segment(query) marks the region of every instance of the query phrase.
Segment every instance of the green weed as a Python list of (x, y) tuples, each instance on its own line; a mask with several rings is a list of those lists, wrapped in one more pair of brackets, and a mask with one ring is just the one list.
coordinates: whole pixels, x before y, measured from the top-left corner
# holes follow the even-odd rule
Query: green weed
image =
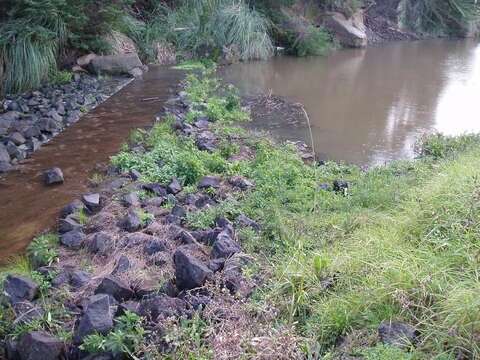
[(49, 266), (57, 260), (58, 256), (56, 249), (60, 245), (58, 236), (54, 234), (44, 234), (34, 239), (27, 248), (27, 255), (29, 258), (33, 267), (35, 268), (43, 266)]
[(145, 338), (144, 338), (149, 332), (142, 327), (142, 318), (139, 316), (130, 312), (126, 311), (124, 315), (118, 317), (114, 329), (105, 335), (100, 334), (98, 333), (90, 335), (84, 338), (83, 343), (80, 347), (81, 349), (93, 354), (105, 352), (112, 352), (116, 356), (123, 354), (126, 354), (135, 360), (141, 355)]

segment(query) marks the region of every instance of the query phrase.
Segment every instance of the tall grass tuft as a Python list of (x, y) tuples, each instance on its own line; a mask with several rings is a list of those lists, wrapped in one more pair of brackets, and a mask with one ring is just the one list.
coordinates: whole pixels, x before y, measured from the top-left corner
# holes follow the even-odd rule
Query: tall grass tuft
[(416, 31), (428, 34), (437, 35), (445, 35), (464, 36), (468, 31), (468, 26), (470, 22), (478, 20), (480, 13), (480, 3), (472, 0), (447, 0), (443, 1), (433, 0), (407, 0), (405, 3), (405, 13), (404, 20), (407, 26)]
[(66, 32), (64, 23), (59, 19), (50, 20), (41, 18), (36, 20), (30, 19), (26, 19), (10, 20), (0, 24), (0, 63), (4, 63), (4, 69), (3, 80), (0, 84), (0, 92), (19, 92), (29, 88), (38, 86), (43, 81), (48, 79), (57, 72), (57, 60), (59, 48), (65, 39)]
[(202, 47), (212, 47), (220, 50), (224, 47), (235, 46), (241, 59), (263, 59), (273, 55), (273, 45), (269, 33), (269, 21), (257, 11), (242, 0), (185, 0), (175, 9), (164, 8), (158, 15), (155, 21), (158, 29), (163, 28), (166, 40), (176, 45), (179, 50), (196, 52)]

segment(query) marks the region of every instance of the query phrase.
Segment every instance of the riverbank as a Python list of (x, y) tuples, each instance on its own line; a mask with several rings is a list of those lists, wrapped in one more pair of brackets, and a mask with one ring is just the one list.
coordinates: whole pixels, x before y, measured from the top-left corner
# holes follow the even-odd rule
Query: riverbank
[(219, 88), (211, 77), (188, 76), (183, 90), (163, 108), (162, 120), (148, 130), (138, 130), (120, 152), (113, 157), (104, 184), (62, 209), (57, 232), (40, 235), (27, 250), (29, 259), (16, 262), (1, 275), (7, 304), (0, 312), (0, 327), (10, 359), (29, 357), (56, 359), (64, 354), (73, 359), (100, 359), (87, 353), (102, 353), (103, 359), (123, 357), (154, 359), (306, 359), (328, 358), (337, 359), (440, 359), (475, 358), (480, 355), (476, 340), (478, 312), (475, 300), (478, 244), (476, 240), (478, 203), (476, 178), (480, 148), (476, 135), (457, 138), (429, 137), (419, 144), (420, 161), (395, 163), (364, 172), (353, 166), (302, 160), (308, 155), (291, 144), (281, 145), (237, 127), (234, 122), (250, 118), (232, 88)]

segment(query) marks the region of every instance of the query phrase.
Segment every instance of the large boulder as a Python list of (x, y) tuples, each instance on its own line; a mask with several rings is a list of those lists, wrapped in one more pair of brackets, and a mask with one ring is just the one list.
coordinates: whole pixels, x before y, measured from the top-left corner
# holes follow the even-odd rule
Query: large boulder
[(63, 341), (52, 337), (48, 334), (42, 331), (28, 331), (23, 334), (20, 339), (17, 346), (17, 350), (21, 360), (61, 360), (64, 349), (64, 345)]
[(124, 55), (98, 56), (92, 59), (89, 65), (92, 72), (96, 74), (107, 73), (126, 73), (132, 69), (142, 67), (142, 64), (137, 54), (128, 54)]
[(203, 286), (206, 280), (212, 276), (213, 272), (204, 264), (190, 253), (187, 248), (183, 248), (181, 247), (175, 252), (174, 257), (175, 268), (176, 284), (179, 290), (187, 289), (191, 289)]
[(106, 294), (98, 294), (90, 297), (83, 315), (79, 322), (79, 323), (74, 335), (74, 342), (77, 344), (81, 343), (84, 337), (95, 332), (105, 333), (113, 327), (113, 315), (110, 306), (110, 297)]
[(343, 14), (335, 12), (327, 12), (321, 16), (320, 23), (328, 29), (333, 33), (334, 40), (343, 46), (348, 47), (353, 47), (357, 48), (361, 47), (365, 47), (368, 45), (368, 41), (367, 36), (365, 32), (356, 27), (351, 19), (347, 19)]

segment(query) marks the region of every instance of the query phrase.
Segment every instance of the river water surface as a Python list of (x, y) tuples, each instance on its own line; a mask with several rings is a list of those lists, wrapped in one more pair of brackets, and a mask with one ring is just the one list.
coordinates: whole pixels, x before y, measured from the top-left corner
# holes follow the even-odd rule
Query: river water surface
[[(242, 63), (224, 68), (221, 74), (225, 79), (239, 87), (243, 96), (270, 92), (285, 97), (288, 101), (304, 103), (310, 118), (316, 152), (319, 158), (366, 165), (375, 164), (397, 159), (410, 159), (414, 157), (413, 147), (417, 136), (437, 131), (453, 135), (480, 130), (480, 46), (476, 40), (435, 40), (416, 42), (399, 42), (366, 49), (347, 49), (338, 51), (329, 56), (305, 58), (281, 57), (262, 62)], [(256, 121), (251, 126), (268, 130), (281, 139), (297, 139), (310, 143), (306, 123), (293, 125), (280, 119), (276, 121)]]

